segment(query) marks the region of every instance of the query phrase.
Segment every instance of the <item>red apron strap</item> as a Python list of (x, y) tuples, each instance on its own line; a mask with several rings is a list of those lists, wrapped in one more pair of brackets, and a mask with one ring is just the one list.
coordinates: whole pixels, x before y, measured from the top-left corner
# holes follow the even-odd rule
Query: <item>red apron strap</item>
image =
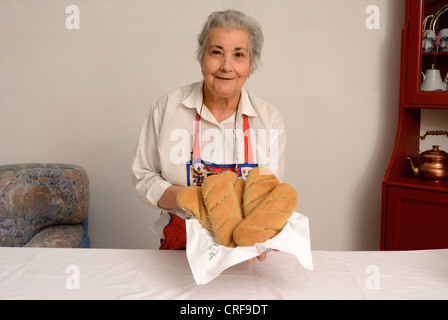
[(200, 156), (201, 150), (200, 152), (201, 144), (201, 140), (200, 142), (201, 134), (201, 125), (200, 116), (196, 111), (195, 129), (194, 138), (193, 136), (194, 142), (193, 140), (194, 147), (193, 151), (192, 160), (195, 159), (200, 159), (201, 155)]
[[(253, 153), (250, 135), (250, 129), (248, 116), (244, 115), (243, 119), (244, 141), (245, 163), (254, 163), (253, 157)], [(200, 147), (201, 143), (200, 139), (201, 135), (201, 124), (200, 115), (196, 112), (195, 129), (194, 140), (193, 142), (194, 144), (192, 160), (201, 158), (201, 154)]]
[(253, 163), (253, 155), (251, 141), (250, 134), (249, 121), (247, 115), (244, 115), (244, 134), (245, 154), (245, 163)]

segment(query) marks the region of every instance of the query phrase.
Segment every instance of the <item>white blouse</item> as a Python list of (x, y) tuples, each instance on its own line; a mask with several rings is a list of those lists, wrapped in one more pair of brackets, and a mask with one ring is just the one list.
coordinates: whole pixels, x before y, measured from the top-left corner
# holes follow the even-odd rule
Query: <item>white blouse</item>
[[(145, 203), (162, 211), (161, 217), (153, 227), (153, 231), (162, 238), (164, 226), (170, 221), (167, 211), (157, 207), (157, 202), (168, 187), (175, 185), (187, 186), (187, 169), (186, 164), (191, 158), (195, 128), (196, 113), (201, 114), (201, 154), (202, 160), (220, 164), (244, 163), (244, 154), (243, 113), (249, 117), (250, 135), (254, 161), (260, 166), (269, 168), (282, 182), (284, 171), (284, 160), (286, 141), (285, 131), (282, 117), (276, 108), (248, 92), (243, 88), (241, 94), (239, 105), (237, 110), (232, 116), (218, 123), (205, 104), (201, 109), (203, 101), (201, 81), (180, 88), (160, 98), (150, 109), (149, 114), (143, 126), (132, 161), (131, 174), (132, 181), (138, 195)], [(178, 210), (175, 214), (183, 218), (189, 217), (185, 213)], [(233, 148), (236, 140), (237, 152)]]

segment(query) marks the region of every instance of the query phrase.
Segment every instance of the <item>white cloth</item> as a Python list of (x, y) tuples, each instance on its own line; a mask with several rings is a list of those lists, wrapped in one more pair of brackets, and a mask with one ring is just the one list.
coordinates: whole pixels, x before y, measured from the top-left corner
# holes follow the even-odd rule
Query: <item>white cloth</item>
[[(80, 299), (85, 300), (114, 299), (211, 300), (243, 300), (308, 299), (448, 299), (448, 250), (388, 251), (312, 251), (314, 271), (300, 267), (295, 256), (287, 253), (271, 251), (265, 261), (252, 264), (242, 263), (228, 268), (212, 281), (204, 285), (196, 285), (184, 250), (111, 249), (39, 248), (0, 247), (0, 299)], [(72, 287), (79, 283), (79, 290)]]
[[(169, 186), (176, 185), (187, 186), (186, 162), (190, 160), (191, 154), (196, 112), (200, 113), (202, 102), (202, 80), (178, 89), (173, 92), (162, 97), (150, 108), (149, 114), (143, 126), (132, 161), (131, 174), (132, 182), (140, 198), (147, 204), (157, 208), (157, 202)], [(251, 140), (254, 162), (273, 171), (279, 179), (283, 180), (284, 161), (286, 141), (283, 119), (276, 108), (248, 92), (243, 87), (237, 113), (218, 123), (206, 106), (202, 107), (201, 122), (202, 133), (201, 142), (201, 155), (203, 160), (219, 164), (233, 164), (236, 159), (240, 163), (244, 162), (243, 123), (243, 114), (248, 115), (251, 131)], [(236, 129), (238, 156), (235, 160), (233, 151), (234, 139), (233, 133), (235, 118), (237, 114)], [(154, 231), (159, 234), (165, 225), (155, 222)], [(164, 211), (160, 219), (165, 221), (168, 214)], [(182, 212), (177, 212), (183, 219)]]
[(186, 220), (187, 238), (187, 257), (194, 277), (197, 284), (205, 284), (211, 281), (229, 267), (257, 256), (266, 251), (274, 249), (289, 253), (295, 256), (304, 268), (313, 270), (312, 258), (310, 244), (309, 227), (308, 218), (294, 211), (282, 230), (277, 236), (262, 243), (258, 243), (251, 247), (242, 247), (230, 248), (219, 245), (215, 242), (214, 236), (195, 219)]

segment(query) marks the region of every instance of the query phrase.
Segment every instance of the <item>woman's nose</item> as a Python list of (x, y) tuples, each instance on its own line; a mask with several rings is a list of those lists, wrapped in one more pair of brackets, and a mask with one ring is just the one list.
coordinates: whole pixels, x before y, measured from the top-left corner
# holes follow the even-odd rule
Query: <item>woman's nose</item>
[(220, 68), (222, 71), (229, 72), (232, 70), (232, 64), (231, 57), (224, 55), (221, 60), (221, 64)]

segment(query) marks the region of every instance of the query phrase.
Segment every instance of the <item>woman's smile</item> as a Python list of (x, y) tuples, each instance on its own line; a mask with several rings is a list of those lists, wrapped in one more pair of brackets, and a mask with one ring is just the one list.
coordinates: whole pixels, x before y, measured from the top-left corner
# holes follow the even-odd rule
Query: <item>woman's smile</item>
[(219, 76), (215, 76), (217, 79), (222, 80), (226, 80), (226, 81), (230, 80), (234, 80), (234, 78), (231, 78)]

